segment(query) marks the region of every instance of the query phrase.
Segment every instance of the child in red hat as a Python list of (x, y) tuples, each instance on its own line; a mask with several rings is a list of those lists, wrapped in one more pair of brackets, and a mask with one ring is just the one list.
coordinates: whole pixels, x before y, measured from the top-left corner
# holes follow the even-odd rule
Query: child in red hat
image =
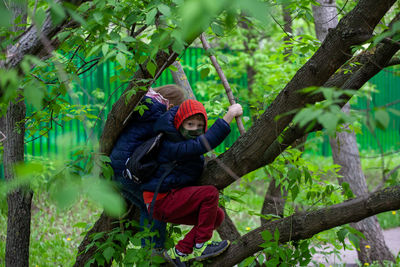
[(158, 157), (160, 166), (151, 180), (142, 186), (144, 200), (146, 204), (150, 204), (159, 180), (166, 171), (168, 163), (175, 162), (176, 167), (165, 177), (161, 185), (154, 204), (153, 217), (158, 220), (171, 223), (193, 225), (191, 231), (170, 250), (164, 254), (168, 260), (178, 266), (185, 266), (185, 261), (193, 257), (197, 260), (204, 260), (219, 255), (228, 248), (230, 242), (226, 240), (204, 244), (211, 239), (213, 232), (224, 221), (224, 211), (218, 206), (219, 194), (218, 189), (211, 185), (201, 186), (195, 186), (203, 171), (204, 161), (203, 154), (219, 145), (230, 133), (230, 124), (235, 117), (242, 115), (242, 108), (240, 104), (231, 105), (223, 119), (219, 119), (207, 130), (207, 115), (204, 107), (199, 101), (188, 99), (179, 106), (171, 108), (155, 122), (155, 132), (163, 132), (166, 137), (162, 143)]

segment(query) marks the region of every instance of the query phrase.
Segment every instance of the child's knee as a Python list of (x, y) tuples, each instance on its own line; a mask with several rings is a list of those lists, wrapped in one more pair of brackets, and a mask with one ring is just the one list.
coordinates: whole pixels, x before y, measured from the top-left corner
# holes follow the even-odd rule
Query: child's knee
[(215, 186), (209, 185), (205, 186), (204, 187), (204, 191), (207, 196), (208, 199), (211, 199), (217, 202), (218, 202), (219, 198), (219, 193), (218, 189)]

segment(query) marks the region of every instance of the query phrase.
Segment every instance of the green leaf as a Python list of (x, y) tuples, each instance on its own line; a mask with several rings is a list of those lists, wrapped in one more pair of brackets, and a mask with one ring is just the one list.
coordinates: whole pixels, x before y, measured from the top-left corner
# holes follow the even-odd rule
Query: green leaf
[(35, 14), (34, 15), (34, 20), (37, 28), (41, 30), (44, 22), (46, 18), (46, 11), (42, 8), (38, 8)]
[(354, 196), (354, 195), (351, 189), (349, 184), (347, 182), (343, 182), (341, 185), (343, 189), (344, 193), (347, 198), (353, 198)]
[(146, 15), (146, 21), (145, 21), (147, 25), (150, 25), (154, 23), (156, 14), (157, 14), (157, 9), (155, 8), (151, 9)]
[(93, 15), (93, 17), (97, 23), (101, 25), (102, 23), (103, 17), (103, 13), (101, 12), (95, 12)]
[(348, 233), (348, 230), (344, 228), (341, 229), (336, 233), (339, 241), (343, 244), (344, 247), (346, 247), (345, 242), (345, 238)]
[(24, 95), (26, 100), (28, 104), (32, 105), (36, 110), (40, 110), (42, 106), (42, 101), (44, 97), (45, 93), (45, 90), (39, 83), (35, 82), (31, 82), (26, 85), (24, 89)]
[(69, 8), (67, 10), (68, 12), (75, 21), (82, 25), (86, 25), (86, 23), (85, 19), (76, 12), (73, 10)]
[(356, 235), (352, 233), (351, 232), (348, 236), (348, 237), (350, 241), (354, 246), (357, 249), (361, 248), (360, 247), (360, 238)]
[(257, 19), (262, 22), (266, 25), (270, 24), (271, 20), (269, 14), (270, 7), (264, 2), (256, 0), (247, 0), (245, 1), (239, 1), (238, 3), (240, 8), (244, 11), (249, 15)]
[(95, 46), (90, 50), (90, 51), (87, 56), (89, 57), (94, 54), (99, 50), (100, 46), (100, 44)]
[(88, 196), (96, 202), (100, 204), (104, 207), (106, 213), (112, 216), (119, 216), (123, 213), (125, 208), (124, 206), (124, 202), (120, 195), (115, 191), (110, 183), (103, 179), (95, 178), (85, 178), (83, 181), (83, 186), (87, 191)]
[(280, 240), (279, 239), (280, 234), (279, 236), (279, 230), (277, 227), (274, 232), (274, 240), (276, 241)]
[(107, 44), (103, 44), (102, 46), (102, 50), (103, 56), (106, 56), (109, 49), (109, 45)]
[(337, 125), (339, 120), (339, 116), (337, 114), (329, 113), (325, 113), (323, 114), (317, 118), (319, 123), (320, 122), (323, 125), (329, 135), (332, 136), (335, 134)]
[(152, 76), (153, 78), (155, 75), (156, 69), (156, 65), (151, 61), (148, 62), (146, 67), (149, 72)]
[(52, 18), (53, 23), (56, 25), (60, 24), (62, 22), (66, 15), (66, 13), (62, 5), (54, 1), (49, 1)]
[(159, 4), (157, 7), (160, 12), (166, 16), (170, 16), (171, 15), (171, 11), (169, 7), (167, 5), (163, 4)]
[(220, 27), (222, 26), (216, 23), (212, 23), (211, 26), (212, 31), (218, 36), (222, 36), (224, 35), (224, 31), (223, 27)]
[(385, 130), (388, 126), (389, 125), (390, 117), (387, 111), (382, 109), (380, 109), (375, 112), (375, 119), (377, 123), (377, 127), (383, 130)]
[(228, 58), (224, 55), (223, 54), (219, 56), (219, 58), (224, 64), (228, 64), (229, 62)]
[(0, 1), (0, 27), (9, 27), (14, 22), (10, 21), (12, 20), (11, 12), (5, 7), (4, 3), (5, 3), (4, 1)]
[(200, 77), (201, 79), (205, 79), (208, 75), (210, 73), (210, 69), (208, 68), (204, 68), (200, 70)]
[(290, 190), (290, 191), (292, 195), (292, 201), (295, 200), (295, 199), (297, 196), (299, 192), (299, 187), (297, 185), (293, 186)]
[(87, 227), (87, 223), (83, 222), (79, 222), (74, 225), (73, 226), (73, 227), (78, 228), (86, 228)]
[(116, 57), (116, 59), (118, 62), (122, 67), (123, 68), (127, 67), (126, 66), (126, 56), (122, 53), (118, 53)]
[(176, 72), (178, 71), (178, 68), (173, 65), (170, 65), (169, 68), (171, 71)]
[(263, 240), (268, 241), (270, 241), (273, 237), (271, 233), (269, 232), (271, 231), (266, 230), (262, 232), (261, 231), (261, 235), (263, 239)]
[(111, 247), (107, 247), (103, 252), (104, 253), (102, 253), (107, 262), (110, 261), (110, 260), (114, 254), (115, 250), (115, 249)]
[(136, 41), (136, 39), (131, 36), (125, 36), (127, 37), (123, 37), (122, 40), (124, 42), (130, 43)]

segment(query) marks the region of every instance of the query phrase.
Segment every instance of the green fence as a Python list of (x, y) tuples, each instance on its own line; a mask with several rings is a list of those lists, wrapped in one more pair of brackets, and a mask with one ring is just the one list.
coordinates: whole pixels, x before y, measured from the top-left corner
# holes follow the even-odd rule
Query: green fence
[[(65, 156), (69, 149), (80, 145), (84, 145), (89, 135), (93, 134), (99, 137), (103, 128), (106, 116), (111, 109), (112, 105), (121, 95), (124, 89), (117, 81), (110, 84), (110, 78), (117, 74), (116, 65), (112, 61), (107, 64), (100, 65), (85, 77), (82, 77), (82, 85), (76, 85), (77, 96), (69, 99), (78, 105), (85, 105), (89, 103), (101, 106), (105, 104), (105, 108), (101, 115), (102, 119), (97, 122), (95, 127), (92, 125), (86, 125), (80, 121), (74, 120), (67, 122), (61, 126), (54, 124), (52, 130), (48, 132), (48, 137), (35, 136), (25, 144), (25, 152), (27, 156), (37, 156), (50, 157)], [(381, 71), (371, 82), (376, 84), (379, 94), (374, 94), (372, 100), (371, 107), (384, 105), (400, 99), (400, 77), (395, 75), (395, 69)], [(184, 66), (189, 66), (185, 71), (192, 86), (201, 80), (198, 68), (200, 63), (200, 59), (204, 54), (204, 50), (200, 48), (190, 48), (184, 54), (181, 59)], [(400, 140), (399, 136), (400, 122), (400, 118), (391, 116), (390, 126), (385, 132), (381, 131), (377, 131), (377, 137), (385, 151), (389, 151), (399, 146)], [(357, 136), (357, 140), (360, 145), (360, 150), (377, 150), (378, 146), (376, 141), (372, 135), (365, 129), (363, 129), (363, 134)], [(217, 148), (217, 152), (222, 152), (234, 142), (239, 135), (237, 127), (231, 127), (234, 129), (224, 143)], [(330, 150), (329, 142), (325, 139), (313, 152), (322, 155), (330, 155)], [(156, 82), (155, 86), (159, 86), (164, 84), (173, 83), (172, 77), (169, 71), (165, 71)], [(243, 89), (247, 88), (247, 81), (245, 76), (240, 79), (234, 80)], [(104, 99), (100, 100), (93, 98), (93, 92), (97, 90), (104, 93)], [(356, 108), (366, 108), (366, 103), (359, 103)], [(207, 100), (207, 96), (203, 97), (198, 95), (196, 96), (200, 101)], [(400, 103), (390, 107), (394, 109), (400, 110)], [(0, 170), (1, 177), (4, 177), (1, 165)], [(107, 104), (104, 103), (110, 98)], [(28, 115), (30, 111), (28, 107)]]
[[(395, 151), (399, 150), (400, 146), (400, 117), (391, 112), (390, 109), (400, 112), (400, 68), (398, 67), (392, 67), (394, 68), (384, 69), (369, 81), (376, 86), (376, 92), (372, 93), (372, 97), (369, 104), (369, 109), (373, 109), (375, 107), (381, 107), (385, 106), (390, 115), (389, 125), (385, 131), (377, 128), (373, 134), (369, 131), (365, 125), (362, 125), (362, 134), (357, 134), (357, 141), (361, 153), (379, 153), (382, 148), (384, 152)], [(326, 156), (332, 155), (328, 137), (325, 135), (320, 143), (319, 149), (313, 151), (314, 153)], [(352, 109), (359, 110), (364, 112), (368, 109), (368, 105), (366, 99), (361, 99), (354, 105), (352, 105)], [(373, 117), (373, 111), (369, 114)]]

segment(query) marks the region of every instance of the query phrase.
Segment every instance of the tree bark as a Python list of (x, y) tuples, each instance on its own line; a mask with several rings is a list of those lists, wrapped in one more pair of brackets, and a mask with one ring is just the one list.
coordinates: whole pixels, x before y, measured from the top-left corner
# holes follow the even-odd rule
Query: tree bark
[(179, 61), (175, 61), (172, 65), (178, 69), (175, 71), (170, 70), (171, 73), (174, 81), (175, 83), (176, 84), (183, 88), (183, 89), (185, 93), (185, 97), (188, 99), (195, 99), (192, 88), (191, 87), (187, 77), (184, 71), (180, 62)]
[[(291, 44), (291, 39), (293, 35), (292, 23), (292, 19), (290, 10), (288, 9), (287, 4), (282, 4), (282, 9), (284, 24), (284, 30), (286, 34), (283, 40), (286, 45)], [(292, 49), (291, 47), (287, 47), (284, 51), (284, 55), (291, 55), (292, 53)], [(287, 56), (285, 59), (287, 60)]]
[(338, 22), (338, 17), (336, 4), (336, 0), (316, 0), (320, 5), (318, 6), (314, 5), (312, 6), (314, 21), (315, 28), (317, 39), (323, 41), (328, 34), (328, 30), (337, 26)]
[[(336, 138), (330, 138), (330, 141), (334, 163), (340, 165), (341, 169), (338, 173), (342, 178), (338, 178), (340, 185), (344, 182), (348, 183), (353, 193), (357, 196), (361, 196), (368, 193), (367, 185), (361, 165), (355, 134), (350, 130), (348, 126), (344, 126), (342, 132), (336, 132)], [(351, 226), (365, 235), (365, 239), (360, 239), (360, 248), (357, 252), (359, 260), (363, 263), (371, 263), (375, 261), (383, 262), (385, 260), (395, 261), (394, 257), (387, 246), (384, 239), (383, 232), (375, 215), (356, 223), (352, 223)], [(342, 109), (344, 113), (349, 113), (350, 105), (347, 103)]]
[[(29, 266), (29, 251), (30, 235), (31, 213), (31, 203), (33, 194), (31, 190), (23, 186), (16, 189), (7, 195), (8, 212), (6, 246), (5, 262), (6, 266), (15, 267), (20, 267)], [(7, 180), (11, 180), (15, 178), (15, 165), (24, 162), (24, 143), (25, 125), (20, 123), (25, 118), (26, 110), (24, 99), (20, 96), (14, 102), (9, 104), (4, 122), (6, 138), (4, 142), (3, 162), (5, 178)], [(25, 6), (10, 2), (9, 4), (13, 22), (20, 15), (22, 23), (26, 22), (26, 11)], [(24, 28), (15, 26), (11, 27), (13, 31), (18, 31)]]
[[(6, 253), (5, 260), (6, 266), (15, 267), (22, 267), (29, 266), (29, 249), (30, 233), (32, 192), (27, 188), (21, 187), (7, 194), (8, 212), (6, 248)], [(24, 162), (24, 134), (25, 132), (24, 125), (18, 126), (17, 124), (25, 118), (25, 104), (23, 100), (19, 99), (20, 101), (16, 103), (10, 103), (7, 112), (5, 120), (5, 134), (7, 138), (4, 142), (4, 148), (3, 161), (5, 178), (7, 181), (15, 178), (14, 168), (15, 164)], [(16, 130), (18, 127), (19, 131)]]
[[(338, 179), (340, 184), (343, 182), (347, 182), (355, 195), (360, 196), (368, 193), (366, 181), (361, 166), (355, 133), (350, 131), (346, 125), (341, 133), (336, 133), (336, 138), (330, 138), (330, 142), (332, 153), (334, 163), (340, 165), (341, 169), (338, 174), (344, 178)], [(376, 217), (374, 216), (350, 225), (364, 234), (366, 238), (360, 240), (360, 249), (357, 251), (359, 260), (363, 263), (370, 263), (374, 261), (395, 260), (385, 242), (382, 230)], [(324, 40), (330, 28), (336, 27), (338, 23), (336, 5), (336, 0), (317, 0), (321, 6), (313, 6), (313, 10), (316, 34), (318, 39), (322, 41)], [(350, 105), (347, 103), (342, 109), (344, 113), (349, 113)]]

